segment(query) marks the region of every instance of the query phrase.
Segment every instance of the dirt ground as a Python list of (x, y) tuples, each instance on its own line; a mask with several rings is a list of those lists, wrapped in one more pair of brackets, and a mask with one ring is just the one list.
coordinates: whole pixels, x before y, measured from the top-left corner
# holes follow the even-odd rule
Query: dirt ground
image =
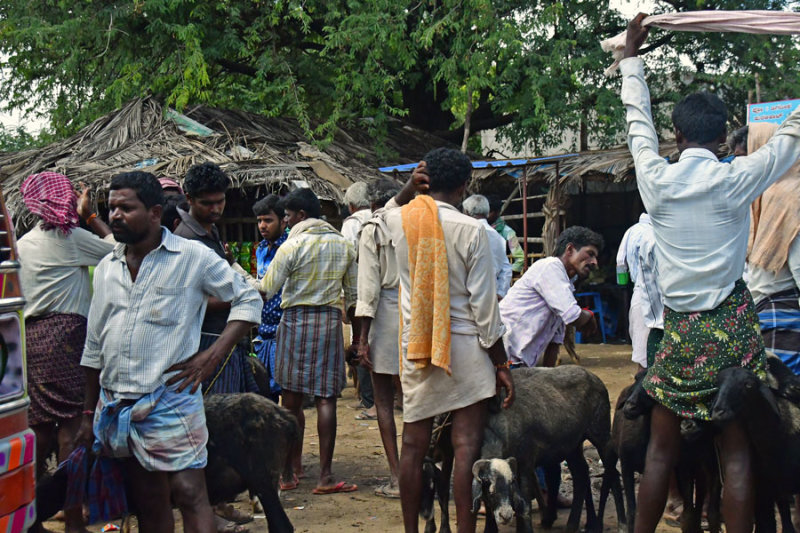
[[(349, 407), (356, 403), (354, 387), (350, 386), (344, 390), (338, 409), (338, 429), (333, 471), (337, 477), (357, 484), (360, 490), (353, 493), (320, 496), (311, 494), (318, 472), (318, 436), (316, 430), (316, 414), (313, 408), (306, 410), (306, 429), (303, 461), (308, 478), (302, 481), (297, 490), (282, 493), (281, 498), (287, 513), (298, 533), (310, 533), (346, 531), (363, 532), (403, 532), (399, 500), (391, 500), (376, 496), (373, 490), (387, 481), (388, 469), (375, 421), (361, 421), (354, 418), (360, 412)], [(630, 345), (612, 345), (584, 344), (577, 346), (582, 365), (599, 376), (607, 386), (612, 405), (621, 389), (633, 381), (634, 366), (630, 361)], [(590, 462), (596, 506), (601, 470), (593, 450), (587, 450), (587, 457)], [(616, 516), (613, 503), (608, 501), (604, 531), (616, 531)], [(267, 526), (263, 515), (256, 515), (255, 521), (248, 524), (251, 532), (267, 532)], [(569, 510), (561, 510), (552, 531), (560, 532), (565, 524)], [(249, 502), (244, 494), (235, 505), (239, 508), (249, 509)], [(45, 526), (54, 531), (63, 531), (63, 523), (49, 522)], [(562, 489), (570, 490), (571, 483), (565, 471)], [(662, 523), (658, 531), (673, 532), (678, 530)], [(399, 435), (402, 425), (401, 412), (395, 412)], [(451, 526), (455, 531), (455, 511), (451, 500)], [(104, 524), (96, 524), (89, 527), (89, 531), (100, 532)], [(540, 529), (538, 512), (534, 513), (534, 527)], [(483, 517), (478, 521), (478, 532), (483, 530)], [(500, 531), (511, 532), (513, 528), (505, 528)], [(179, 523), (175, 530), (182, 530)], [(440, 517), (437, 510), (437, 526)]]

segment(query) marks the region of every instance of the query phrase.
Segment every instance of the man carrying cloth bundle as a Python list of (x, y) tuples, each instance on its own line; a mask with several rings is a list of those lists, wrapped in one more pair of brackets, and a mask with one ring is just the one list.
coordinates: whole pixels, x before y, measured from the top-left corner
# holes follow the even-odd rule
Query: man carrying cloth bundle
[(471, 511), (471, 469), (480, 452), (487, 415), (487, 399), (495, 395), (497, 386), (508, 390), (504, 408), (513, 403), (513, 386), (502, 341), (503, 328), (496, 298), (494, 267), (485, 230), (479, 221), (461, 213), (454, 207), (461, 202), (472, 169), (469, 159), (457, 150), (437, 149), (427, 154), (415, 173), (420, 179), (413, 180), (421, 194), (402, 208), (391, 209), (387, 203), (386, 224), (395, 247), (400, 284), (401, 336), (401, 378), (404, 400), (404, 423), (400, 464), (400, 490), (405, 532), (417, 533), (422, 477), (422, 464), (430, 443), (433, 417), (440, 413), (453, 412), (452, 441), (455, 453), (454, 486), (458, 532), (475, 531), (475, 516)]
[[(635, 58), (649, 31), (640, 24), (646, 15), (639, 14), (628, 26), (625, 56), (620, 65), (623, 76), (622, 99), (627, 111), (629, 147), (634, 159), (639, 191), (652, 223), (656, 244), (656, 259), (659, 266), (659, 283), (665, 302), (664, 338), (644, 382), (645, 391), (658, 402), (652, 411), (651, 436), (639, 497), (640, 504), (635, 525), (635, 532), (654, 532), (665, 506), (670, 473), (678, 461), (681, 417), (710, 421), (711, 405), (717, 392), (716, 379), (722, 369), (734, 366), (746, 367), (763, 376), (765, 372), (765, 351), (752, 298), (742, 279), (747, 243), (750, 204), (800, 158), (800, 111), (792, 114), (769, 142), (750, 156), (735, 159), (731, 164), (720, 163), (715, 155), (726, 134), (727, 109), (719, 98), (706, 92), (689, 95), (675, 106), (672, 117), (681, 160), (671, 165), (659, 155), (657, 135), (651, 115), (649, 94), (644, 78), (642, 59)], [(722, 427), (719, 445), (724, 482), (722, 510), (729, 533), (753, 530), (753, 472), (747, 436), (739, 421)]]

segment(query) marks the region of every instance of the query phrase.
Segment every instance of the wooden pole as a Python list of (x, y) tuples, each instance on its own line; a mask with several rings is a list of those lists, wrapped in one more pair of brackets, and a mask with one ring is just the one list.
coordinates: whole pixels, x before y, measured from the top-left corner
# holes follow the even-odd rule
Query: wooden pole
[(522, 201), (523, 213), (523, 248), (524, 252), (523, 273), (526, 272), (528, 264), (528, 197), (527, 174), (528, 166), (526, 163), (523, 169)]
[[(555, 163), (555, 180), (554, 184), (555, 190), (555, 197), (558, 202), (560, 197), (560, 161), (557, 160)], [(556, 241), (562, 230), (561, 210), (561, 206), (559, 202), (558, 209), (556, 215), (556, 227), (557, 229), (555, 235)], [(553, 249), (555, 249), (555, 243), (553, 243)]]

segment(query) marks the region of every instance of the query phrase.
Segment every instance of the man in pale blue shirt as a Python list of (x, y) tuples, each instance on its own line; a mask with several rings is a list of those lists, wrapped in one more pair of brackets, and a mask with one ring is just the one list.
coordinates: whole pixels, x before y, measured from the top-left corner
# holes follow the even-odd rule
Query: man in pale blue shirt
[[(214, 533), (214, 516), (208, 500), (204, 473), (208, 435), (200, 387), (252, 326), (258, 323), (262, 302), (257, 292), (219, 256), (203, 244), (177, 237), (161, 226), (163, 196), (160, 185), (152, 173), (128, 172), (112, 177), (109, 196), (109, 223), (117, 245), (99, 264), (94, 275), (94, 292), (88, 318), (86, 343), (81, 362), (87, 376), (83, 415), (77, 443), (94, 447), (95, 451), (124, 461), (129, 495), (136, 508), (141, 531), (170, 531), (174, 530), (173, 503), (181, 510), (185, 532)], [(212, 345), (199, 350), (201, 326), (209, 297), (231, 303), (226, 325)]]
[[(657, 133), (652, 119), (642, 60), (636, 57), (649, 31), (640, 24), (646, 15), (640, 14), (629, 24), (624, 58), (620, 65), (623, 76), (622, 97), (627, 113), (629, 147), (634, 159), (639, 192), (651, 219), (656, 243), (655, 254), (665, 307), (663, 340), (644, 381), (645, 391), (659, 403), (652, 410), (650, 443), (639, 493), (639, 505), (635, 526), (636, 533), (654, 531), (664, 510), (670, 474), (677, 462), (680, 444), (680, 419), (711, 420), (711, 406), (717, 391), (716, 377), (725, 367), (742, 366), (764, 376), (765, 354), (753, 301), (742, 279), (748, 236), (750, 203), (800, 159), (800, 112), (793, 113), (765, 146), (747, 157), (736, 158), (731, 164), (720, 163), (715, 154), (726, 137), (727, 108), (718, 97), (706, 92), (689, 95), (675, 106), (672, 116), (680, 160), (671, 166), (659, 153)], [(719, 445), (724, 482), (722, 511), (728, 533), (752, 531), (754, 505), (752, 464), (747, 436), (740, 422), (731, 422), (721, 428)]]

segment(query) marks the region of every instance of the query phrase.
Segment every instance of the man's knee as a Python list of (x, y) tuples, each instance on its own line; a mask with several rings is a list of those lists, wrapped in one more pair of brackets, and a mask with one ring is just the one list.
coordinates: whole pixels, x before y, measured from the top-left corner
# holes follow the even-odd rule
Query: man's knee
[(198, 469), (179, 472), (171, 476), (170, 483), (171, 496), (174, 503), (180, 510), (196, 510), (209, 504), (203, 469)]

